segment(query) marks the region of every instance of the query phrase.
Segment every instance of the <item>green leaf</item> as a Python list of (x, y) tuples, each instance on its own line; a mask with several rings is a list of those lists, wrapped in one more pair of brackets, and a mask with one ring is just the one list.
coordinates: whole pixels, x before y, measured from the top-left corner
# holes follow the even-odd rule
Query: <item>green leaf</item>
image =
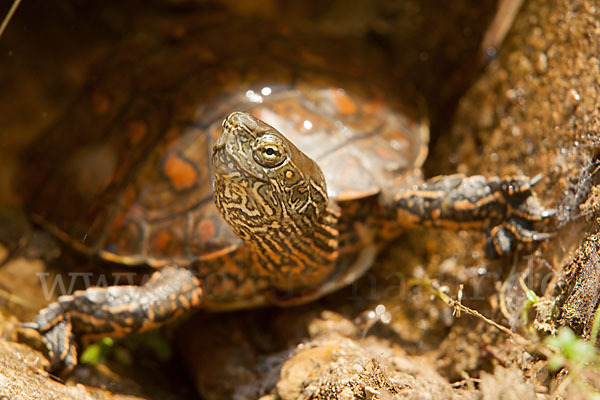
[(106, 337), (89, 346), (85, 349), (80, 358), (80, 362), (94, 365), (96, 364), (103, 363), (109, 350), (114, 344), (114, 339)]

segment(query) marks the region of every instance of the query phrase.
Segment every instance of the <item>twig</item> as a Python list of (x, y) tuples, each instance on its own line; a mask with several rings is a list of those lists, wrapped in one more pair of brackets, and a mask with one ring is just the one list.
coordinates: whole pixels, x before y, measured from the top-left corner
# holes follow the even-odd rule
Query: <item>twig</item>
[(1, 37), (5, 30), (7, 26), (17, 9), (21, 1), (22, 0), (14, 0), (12, 5), (2, 23), (0, 26), (0, 37)]

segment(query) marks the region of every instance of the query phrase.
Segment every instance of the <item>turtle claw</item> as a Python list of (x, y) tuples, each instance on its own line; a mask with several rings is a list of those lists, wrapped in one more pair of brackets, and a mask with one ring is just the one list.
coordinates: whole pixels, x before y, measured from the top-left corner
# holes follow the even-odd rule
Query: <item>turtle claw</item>
[[(42, 340), (46, 347), (50, 364), (48, 371), (55, 373), (69, 373), (77, 363), (77, 355), (76, 344), (69, 315), (62, 308), (58, 302), (51, 304), (40, 312), (32, 322), (21, 323), (20, 326), (22, 327), (36, 330), (42, 336)], [(59, 301), (63, 298), (68, 298), (71, 296), (61, 296)]]
[(543, 241), (552, 238), (555, 234), (551, 232), (539, 232), (532, 227), (540, 223), (544, 223), (558, 214), (557, 209), (545, 209), (532, 194), (532, 187), (541, 181), (543, 175), (539, 174), (531, 178), (525, 177), (521, 178), (503, 179), (500, 185), (502, 195), (499, 204), (505, 204), (505, 210), (503, 214), (504, 220), (496, 226), (491, 227), (488, 232), (487, 248), (490, 255), (501, 256), (513, 251), (516, 243), (530, 243)]
[(530, 179), (530, 186), (534, 186), (538, 183), (543, 179), (543, 175), (544, 174), (540, 173), (534, 176), (534, 177)]
[(528, 228), (520, 221), (515, 219), (494, 227), (488, 231), (487, 245), (488, 253), (495, 256), (501, 256), (510, 253), (518, 242), (525, 243), (529, 243), (543, 241), (554, 237), (556, 233), (548, 232), (538, 232)]
[(39, 332), (40, 331), (40, 327), (38, 323), (34, 322), (24, 322), (26, 323), (21, 322), (16, 324), (17, 327), (25, 329), (31, 329), (35, 330)]
[(558, 210), (556, 209), (547, 209), (549, 210), (545, 210), (541, 213), (541, 217), (544, 219), (545, 219), (557, 216), (558, 214)]
[(77, 363), (77, 351), (71, 325), (68, 321), (63, 320), (47, 331), (43, 335), (43, 339), (48, 349), (48, 354), (50, 361), (50, 366), (49, 370), (59, 372), (64, 374), (70, 372)]
[(18, 326), (26, 329), (33, 329), (39, 332), (42, 336), (42, 340), (47, 350), (50, 363), (48, 369), (50, 372), (67, 373), (71, 371), (77, 363), (77, 351), (72, 330), (72, 326), (68, 320), (64, 319), (44, 331), (37, 322), (18, 323)]

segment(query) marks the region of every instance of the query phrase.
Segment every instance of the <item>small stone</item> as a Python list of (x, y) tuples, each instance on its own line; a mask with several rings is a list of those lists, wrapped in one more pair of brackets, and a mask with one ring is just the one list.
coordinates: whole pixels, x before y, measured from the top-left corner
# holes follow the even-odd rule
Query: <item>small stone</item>
[(544, 72), (547, 68), (548, 59), (545, 53), (542, 52), (538, 54), (537, 60), (535, 65), (536, 67), (537, 72), (540, 73)]
[(355, 398), (354, 394), (350, 388), (346, 387), (340, 392), (338, 396), (338, 400), (354, 400)]

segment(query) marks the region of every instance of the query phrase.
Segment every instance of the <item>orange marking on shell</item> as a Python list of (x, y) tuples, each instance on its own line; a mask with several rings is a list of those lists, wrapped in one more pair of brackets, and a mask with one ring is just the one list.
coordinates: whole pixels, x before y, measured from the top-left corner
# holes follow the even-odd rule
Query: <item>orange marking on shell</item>
[(91, 98), (93, 111), (96, 116), (100, 116), (104, 114), (109, 111), (111, 104), (109, 99), (106, 95), (96, 92), (92, 94)]
[(167, 157), (164, 167), (164, 173), (169, 179), (171, 183), (176, 190), (183, 190), (193, 188), (198, 179), (197, 173), (190, 163), (178, 157), (175, 153), (171, 153)]
[(146, 124), (143, 121), (136, 120), (130, 121), (127, 125), (128, 138), (131, 145), (136, 145), (146, 136), (148, 129)]
[(204, 220), (203, 220), (198, 224), (197, 229), (199, 233), (201, 242), (204, 243), (208, 242), (209, 240), (215, 236), (216, 232), (215, 227), (213, 221), (209, 220), (210, 219), (206, 219)]
[(153, 243), (153, 247), (160, 250), (161, 252), (166, 250), (171, 242), (172, 240), (172, 236), (170, 232), (166, 230), (162, 230), (157, 233), (154, 238)]
[(340, 114), (345, 115), (351, 115), (357, 113), (357, 107), (353, 100), (342, 90), (336, 90), (332, 92), (332, 99), (336, 108)]

